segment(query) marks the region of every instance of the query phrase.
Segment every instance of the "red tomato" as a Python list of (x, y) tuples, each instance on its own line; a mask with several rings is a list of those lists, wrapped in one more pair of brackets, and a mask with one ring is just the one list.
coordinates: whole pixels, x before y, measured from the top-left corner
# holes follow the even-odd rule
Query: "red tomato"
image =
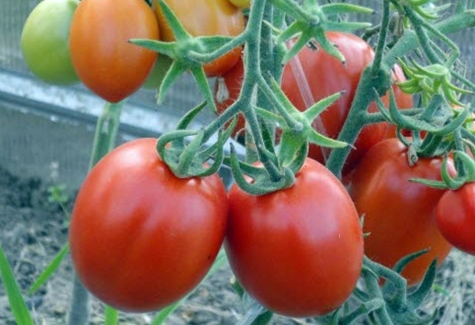
[(222, 182), (217, 175), (201, 178), (180, 179), (175, 176), (156, 153), (156, 139), (147, 138), (132, 141), (117, 148), (107, 155), (92, 169), (79, 191), (72, 215), (69, 238), (73, 263), (81, 281), (94, 295), (107, 304), (120, 310), (135, 312), (150, 311), (160, 309), (181, 298), (200, 282), (211, 266), (221, 246), (225, 233), (227, 209), (226, 191)]
[(157, 53), (130, 43), (127, 40), (135, 38), (158, 39), (159, 34), (157, 21), (151, 8), (142, 0), (81, 0), (71, 22), (70, 44), (72, 63), (79, 77), (86, 86), (101, 97), (110, 102), (117, 102), (127, 97), (140, 88), (152, 69), (157, 57)]
[[(300, 65), (302, 74), (301, 82), (297, 80), (291, 64), (285, 65), (282, 83), (282, 88), (293, 104), (302, 111), (319, 100), (340, 91), (345, 91), (344, 95), (337, 101), (323, 112), (314, 122), (314, 128), (319, 132), (332, 138), (337, 138), (349, 112), (361, 75), (365, 67), (373, 61), (374, 52), (370, 45), (355, 35), (338, 32), (328, 32), (326, 36), (330, 42), (335, 44), (340, 52), (345, 56), (346, 65), (342, 64), (339, 60), (322, 50), (316, 51), (305, 47), (298, 55), (298, 61), (294, 61), (294, 69), (298, 71)], [(352, 169), (368, 149), (385, 138), (388, 131), (388, 124), (380, 123), (367, 126), (362, 130), (355, 143), (356, 150), (351, 152), (346, 162), (344, 173)], [(329, 154), (329, 149), (311, 145), (309, 149), (309, 156), (324, 164)], [(402, 92), (398, 87), (393, 86), (398, 107), (405, 108), (413, 106), (412, 97)], [(399, 81), (405, 80), (403, 73), (399, 67), (395, 67), (393, 74), (393, 79)], [(368, 112), (377, 112), (378, 110), (374, 102), (368, 107)], [(306, 80), (310, 91), (306, 92), (304, 87), (301, 91), (299, 85), (304, 85)], [(382, 100), (387, 103), (388, 99), (385, 95)]]
[(363, 257), (363, 237), (358, 215), (346, 190), (337, 178), (321, 164), (308, 158), (303, 167), (296, 175), (295, 184), (289, 188), (261, 196), (252, 196), (234, 185), (228, 194), (229, 202), (228, 224), (225, 242), (225, 249), (232, 269), (238, 280), (250, 295), (267, 308), (279, 314), (295, 317), (313, 316), (327, 313), (339, 307), (350, 295), (355, 286), (360, 274)]
[[(436, 219), (436, 206), (444, 191), (432, 188), (419, 183), (410, 181), (411, 178), (421, 178), (433, 180), (440, 180), (442, 159), (438, 158), (425, 159), (420, 157), (416, 165), (410, 167), (408, 163), (407, 149), (397, 138), (381, 141), (368, 151), (359, 164), (348, 177), (348, 190), (354, 201), (359, 214), (364, 216), (364, 224), (363, 231), (370, 234), (365, 239), (365, 252), (368, 257), (377, 262), (391, 268), (403, 257), (412, 253), (425, 249), (430, 249), (427, 253), (408, 264), (402, 275), (407, 279), (409, 284), (416, 284), (422, 279), (430, 263), (437, 258), (439, 266), (451, 250), (451, 246), (444, 238), (437, 228)], [(450, 171), (454, 172), (453, 163), (449, 163)]]
[[(336, 102), (328, 108), (315, 120), (314, 125), (316, 130), (333, 138), (337, 138), (348, 114), (362, 72), (367, 65), (371, 63), (374, 57), (374, 53), (371, 47), (361, 39), (354, 35), (337, 32), (328, 32), (327, 36), (331, 42), (335, 43), (346, 58), (346, 68), (339, 61), (322, 50), (315, 51), (305, 47), (298, 55), (298, 60), (288, 64), (284, 67), (282, 82), (282, 88), (290, 100), (298, 109), (302, 111), (315, 102), (337, 92), (344, 90), (345, 94)], [(349, 172), (357, 163), (370, 147), (388, 137), (395, 137), (395, 127), (385, 122), (364, 127), (355, 144), (356, 149), (351, 152), (346, 163), (344, 173)], [(236, 100), (240, 92), (244, 72), (242, 61), (221, 77), (228, 90), (230, 96), (224, 100), (216, 94), (219, 87), (215, 87), (215, 96), (218, 112), (222, 112)], [(404, 93), (394, 84), (393, 89), (398, 107), (403, 108), (413, 107), (413, 101), (411, 96)], [(311, 145), (309, 149), (309, 157), (325, 164), (324, 154), (329, 155), (329, 149)], [(301, 68), (303, 75), (301, 81), (308, 83), (309, 91), (305, 96), (309, 96), (306, 103), (297, 81), (292, 65), (297, 71)], [(395, 66), (392, 75), (394, 81), (401, 81), (405, 80), (403, 72), (399, 66)], [(244, 118), (240, 117), (234, 135), (244, 128)], [(378, 111), (376, 104), (372, 103), (368, 109), (371, 113)], [(382, 96), (383, 102), (388, 105), (389, 96)]]
[[(167, 4), (178, 18), (185, 29), (193, 36), (214, 36), (218, 35), (225, 36), (236, 36), (242, 33), (245, 27), (245, 20), (241, 10), (226, 0), (187, 1), (185, 6), (182, 0), (166, 0)], [(223, 74), (235, 65), (241, 55), (242, 47), (237, 47), (215, 60), (203, 66), (207, 76), (211, 77)], [(154, 10), (157, 17), (161, 33), (161, 40), (170, 42), (175, 40), (174, 34), (160, 8), (157, 1), (155, 0), (153, 4)]]
[(469, 254), (475, 255), (475, 183), (467, 183), (459, 189), (454, 191), (448, 191), (442, 196), (437, 205), (437, 223), (440, 231), (445, 238), (453, 245), (457, 248)]

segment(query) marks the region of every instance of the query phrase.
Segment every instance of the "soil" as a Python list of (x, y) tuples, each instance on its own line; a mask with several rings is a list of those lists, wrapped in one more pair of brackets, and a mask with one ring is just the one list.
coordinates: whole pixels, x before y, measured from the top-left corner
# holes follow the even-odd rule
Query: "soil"
[[(22, 178), (14, 175), (0, 166), (0, 242), (10, 263), (22, 292), (26, 292), (44, 269), (67, 242), (68, 218), (59, 203), (49, 201), (51, 185), (36, 178)], [(244, 313), (244, 308), (240, 299), (231, 286), (232, 274), (227, 264), (200, 284), (195, 290), (166, 321), (166, 325), (217, 325), (238, 324)], [(424, 310), (429, 313), (441, 306), (440, 317), (434, 324), (473, 324), (475, 320), (475, 258), (454, 250), (444, 264), (439, 272), (436, 283), (443, 293), (435, 291), (427, 299)], [(67, 324), (74, 272), (68, 255), (57, 271), (44, 286), (31, 296), (25, 295), (25, 299), (36, 324), (47, 325)], [(120, 313), (119, 318), (119, 325), (143, 325), (150, 324), (156, 314), (130, 314)], [(0, 281), (0, 324), (11, 325), (15, 324), (3, 286)], [(91, 296), (89, 325), (104, 324), (103, 304)], [(314, 319), (291, 319), (274, 315), (273, 324), (281, 325), (302, 324), (318, 324)], [(67, 212), (71, 210), (73, 199), (69, 199), (63, 206)], [(74, 197), (75, 193), (71, 193), (69, 197)]]

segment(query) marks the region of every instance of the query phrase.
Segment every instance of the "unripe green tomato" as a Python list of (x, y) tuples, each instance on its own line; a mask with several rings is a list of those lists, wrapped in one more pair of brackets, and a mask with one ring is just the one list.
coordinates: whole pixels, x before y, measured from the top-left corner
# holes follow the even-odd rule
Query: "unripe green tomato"
[(229, 0), (231, 3), (240, 8), (249, 8), (251, 0)]
[(24, 59), (27, 65), (34, 75), (47, 83), (59, 85), (66, 85), (80, 82), (72, 65), (69, 47), (69, 38), (71, 21), (78, 4), (78, 0), (44, 0), (35, 7), (26, 20), (21, 37), (21, 47)]

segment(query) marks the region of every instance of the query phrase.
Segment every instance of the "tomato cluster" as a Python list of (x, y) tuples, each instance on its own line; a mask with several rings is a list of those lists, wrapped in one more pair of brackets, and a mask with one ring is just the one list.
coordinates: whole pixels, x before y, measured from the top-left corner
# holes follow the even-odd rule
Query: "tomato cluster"
[[(151, 76), (155, 79), (161, 79), (164, 73), (160, 59), (155, 52), (130, 43), (129, 39), (146, 39), (168, 41), (174, 41), (174, 35), (156, 0), (151, 8), (144, 0), (126, 0), (118, 2), (111, 0), (45, 0), (33, 10), (25, 24), (22, 36), (22, 49), (25, 60), (33, 73), (41, 79), (52, 84), (70, 84), (81, 81), (92, 91), (109, 102), (119, 102), (132, 94), (142, 87), (156, 64), (159, 77)], [(245, 21), (242, 11), (227, 0), (212, 0), (203, 2), (191, 1), (184, 7), (181, 1), (167, 0), (167, 5), (171, 8), (186, 30), (193, 36), (236, 36), (244, 30)], [(210, 77), (222, 74), (234, 66), (241, 55), (241, 48), (237, 47), (216, 60), (204, 65), (205, 74)], [(149, 80), (148, 85), (156, 85), (157, 81)], [(170, 62), (165, 58), (164, 63)]]
[[(70, 245), (73, 264), (82, 282), (95, 295), (107, 304), (122, 310), (137, 312), (160, 309), (184, 296), (200, 282), (212, 264), (226, 235), (226, 251), (235, 274), (249, 292), (270, 309), (286, 315), (307, 316), (323, 314), (340, 306), (352, 292), (360, 273), (363, 255), (363, 239), (358, 215), (349, 195), (339, 180), (318, 162), (309, 159), (297, 175), (295, 185), (288, 189), (261, 196), (251, 196), (234, 185), (227, 196), (223, 183), (217, 175), (201, 178), (177, 178), (157, 155), (155, 139), (138, 139), (118, 147), (102, 159), (89, 173), (80, 190), (74, 206), (70, 228)], [(331, 281), (336, 275), (340, 281)]]

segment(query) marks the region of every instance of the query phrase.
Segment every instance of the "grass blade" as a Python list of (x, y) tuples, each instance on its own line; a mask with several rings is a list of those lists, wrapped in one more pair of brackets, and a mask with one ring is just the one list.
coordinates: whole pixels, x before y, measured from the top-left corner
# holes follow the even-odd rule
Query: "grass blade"
[(55, 272), (58, 268), (64, 258), (69, 251), (69, 244), (66, 244), (59, 252), (54, 258), (51, 262), (39, 276), (37, 279), (30, 288), (27, 295), (31, 295), (37, 291)]
[(17, 324), (28, 325), (35, 325), (23, 298), (11, 268), (1, 246), (0, 247), (0, 273), (9, 301), (11, 309)]
[(104, 325), (117, 325), (118, 323), (118, 311), (111, 307), (106, 305), (105, 308), (105, 320)]

